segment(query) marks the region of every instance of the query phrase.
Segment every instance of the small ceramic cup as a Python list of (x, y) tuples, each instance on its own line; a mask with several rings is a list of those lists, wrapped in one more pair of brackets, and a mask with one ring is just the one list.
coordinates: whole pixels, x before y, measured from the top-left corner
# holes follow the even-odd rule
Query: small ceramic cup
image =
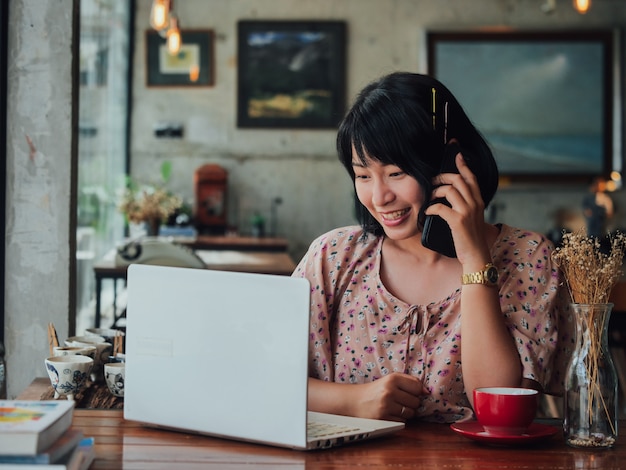
[(68, 337), (65, 342), (67, 343), (69, 342), (73, 342), (77, 341), (82, 342), (88, 341), (89, 342), (105, 342), (105, 338), (99, 335), (84, 335), (80, 336), (76, 336)]
[(123, 353), (117, 353), (119, 354), (109, 356), (107, 362), (108, 363), (114, 363), (119, 362), (121, 363), (125, 362), (125, 354)]
[(478, 422), (482, 425), (486, 432), (498, 436), (514, 436), (524, 434), (536, 416), (539, 392), (532, 389), (509, 387), (476, 388), (473, 393), (474, 399), (474, 408)]
[(66, 346), (81, 347), (92, 346), (96, 347), (96, 354), (94, 359), (94, 363), (91, 375), (91, 380), (95, 382), (102, 382), (103, 378), (103, 364), (106, 363), (111, 352), (112, 346), (110, 343), (104, 341), (104, 338), (97, 336), (88, 336), (77, 336), (68, 338), (65, 342)]
[(104, 375), (105, 381), (110, 392), (117, 397), (124, 397), (125, 368), (125, 363), (121, 362), (115, 362), (113, 363), (108, 363), (104, 365)]
[(104, 341), (113, 344), (116, 337), (121, 337), (123, 341), (125, 334), (123, 331), (117, 329), (109, 328), (89, 328), (85, 330), (86, 336), (97, 336), (103, 338)]
[(52, 386), (55, 392), (54, 399), (64, 396), (73, 401), (75, 395), (84, 387), (94, 362), (92, 358), (80, 355), (66, 355), (64, 356), (52, 356), (45, 359), (45, 366)]
[(83, 346), (85, 347), (77, 346), (57, 346), (53, 348), (53, 356), (81, 355), (89, 357), (95, 359), (97, 348), (94, 346)]

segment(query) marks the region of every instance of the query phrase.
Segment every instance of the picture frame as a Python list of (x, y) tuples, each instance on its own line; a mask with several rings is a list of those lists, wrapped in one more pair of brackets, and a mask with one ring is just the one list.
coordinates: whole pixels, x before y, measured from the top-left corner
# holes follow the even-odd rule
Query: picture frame
[(313, 129), (336, 128), (345, 110), (346, 23), (342, 21), (267, 21), (243, 20), (238, 22), (238, 86), (237, 127), (242, 128), (308, 128)]
[(172, 55), (167, 51), (166, 39), (154, 30), (147, 30), (146, 35), (146, 83), (148, 87), (182, 87), (205, 87), (214, 85), (214, 30), (181, 30), (181, 48), (178, 54)]
[(428, 71), (451, 90), (476, 126), (483, 134), (494, 152), (501, 176), (512, 181), (588, 182), (597, 177), (608, 178), (614, 166), (614, 151), (613, 136), (616, 131), (613, 119), (614, 83), (613, 79), (614, 55), (614, 39), (612, 31), (587, 30), (583, 31), (427, 32)]

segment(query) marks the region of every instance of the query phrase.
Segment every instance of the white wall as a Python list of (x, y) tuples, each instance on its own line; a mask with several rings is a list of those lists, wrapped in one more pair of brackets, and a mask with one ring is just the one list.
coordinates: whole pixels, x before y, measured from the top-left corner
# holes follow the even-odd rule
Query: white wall
[[(425, 71), (425, 33), (430, 29), (468, 29), (490, 27), (508, 27), (530, 29), (613, 27), (626, 25), (626, 3), (621, 0), (596, 1), (588, 14), (583, 16), (574, 11), (569, 0), (558, 0), (557, 10), (550, 14), (543, 13), (540, 0), (396, 0), (299, 0), (188, 0), (176, 2), (175, 7), (184, 29), (206, 28), (215, 30), (215, 87), (200, 89), (181, 88), (171, 89), (145, 87), (145, 35), (151, 0), (138, 0), (135, 43), (131, 157), (133, 177), (149, 180), (156, 178), (161, 161), (167, 159), (173, 161), (175, 173), (172, 187), (192, 202), (192, 175), (197, 167), (208, 162), (219, 163), (229, 170), (231, 191), (230, 221), (245, 231), (249, 217), (254, 210), (268, 211), (272, 197), (281, 196), (285, 202), (279, 208), (278, 232), (289, 239), (292, 255), (298, 259), (315, 236), (330, 228), (353, 222), (351, 185), (343, 169), (336, 161), (333, 130), (268, 130), (240, 129), (236, 128), (237, 21), (241, 19), (328, 19), (345, 20), (347, 24), (347, 94), (350, 100), (368, 81), (393, 70)], [(499, 206), (498, 221), (545, 232), (553, 228), (555, 211), (564, 207), (580, 213), (580, 202), (587, 188), (580, 187), (556, 190), (544, 187), (501, 191), (495, 202)], [(184, 124), (185, 136), (182, 140), (156, 139), (151, 130), (158, 121), (178, 121)]]

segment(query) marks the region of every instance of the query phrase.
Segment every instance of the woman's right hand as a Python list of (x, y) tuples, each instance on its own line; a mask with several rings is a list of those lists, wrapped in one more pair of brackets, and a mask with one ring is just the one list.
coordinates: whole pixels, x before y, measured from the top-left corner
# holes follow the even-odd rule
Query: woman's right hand
[(347, 415), (365, 418), (398, 421), (406, 421), (416, 416), (416, 410), (421, 404), (421, 397), (427, 393), (424, 389), (421, 381), (413, 376), (401, 373), (393, 373), (375, 381), (363, 384), (348, 384), (327, 382), (316, 379), (309, 378), (309, 410)]

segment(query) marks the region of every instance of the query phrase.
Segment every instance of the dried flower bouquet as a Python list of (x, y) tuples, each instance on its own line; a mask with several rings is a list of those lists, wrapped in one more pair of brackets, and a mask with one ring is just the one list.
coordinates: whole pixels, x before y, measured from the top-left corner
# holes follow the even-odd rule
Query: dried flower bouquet
[(154, 185), (140, 186), (130, 178), (127, 181), (127, 186), (123, 194), (121, 202), (118, 207), (120, 212), (124, 214), (129, 222), (136, 223), (141, 223), (145, 222), (149, 224), (155, 223), (159, 224), (164, 221), (178, 209), (182, 206), (183, 202), (181, 197), (165, 189), (165, 184), (168, 180), (171, 173), (171, 164), (165, 161), (161, 167), (161, 183)]
[(626, 238), (623, 234), (618, 232), (610, 237), (610, 249), (607, 254), (602, 251), (600, 242), (597, 238), (587, 236), (584, 231), (563, 234), (563, 244), (554, 251), (552, 257), (563, 273), (573, 302), (585, 304), (607, 303), (612, 289), (622, 274), (622, 266), (626, 245)]
[(145, 222), (153, 220), (163, 221), (169, 216), (182, 206), (182, 199), (178, 196), (171, 193), (162, 188), (155, 187), (139, 189), (129, 188), (125, 191), (122, 201), (119, 207), (120, 211), (125, 214), (130, 222), (137, 223)]

